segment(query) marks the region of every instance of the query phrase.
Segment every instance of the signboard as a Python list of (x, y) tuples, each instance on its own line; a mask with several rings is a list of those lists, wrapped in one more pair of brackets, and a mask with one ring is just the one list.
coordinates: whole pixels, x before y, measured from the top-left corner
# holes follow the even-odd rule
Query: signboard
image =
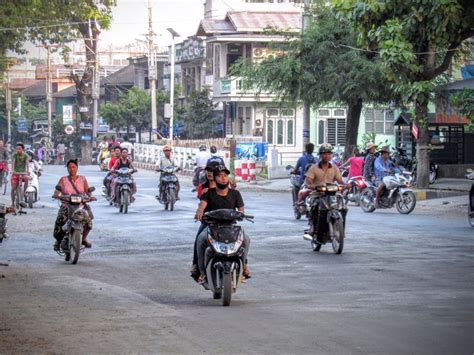
[(79, 107), (79, 112), (88, 112), (88, 107)]
[(71, 125), (67, 125), (64, 130), (66, 134), (70, 135), (71, 134), (74, 132), (74, 127)]
[(411, 130), (411, 132), (415, 140), (418, 140), (419, 136), (419, 129), (416, 124), (417, 123), (413, 122)]
[(82, 135), (81, 137), (81, 141), (91, 141), (92, 139), (93, 138), (89, 135)]
[(227, 79), (221, 79), (221, 94), (229, 94), (231, 91), (231, 80)]
[(93, 128), (93, 126), (91, 122), (80, 122), (80, 129), (88, 129), (92, 130)]
[(170, 118), (171, 116), (171, 105), (169, 103), (165, 103), (164, 106), (164, 118)]
[(73, 123), (73, 106), (71, 105), (64, 105), (63, 108), (63, 124), (66, 125), (72, 125)]
[(19, 133), (28, 133), (27, 124), (26, 118), (24, 116), (20, 116), (17, 121), (17, 129)]
[(235, 153), (236, 159), (251, 159), (257, 161), (267, 161), (268, 149), (268, 143), (236, 143), (236, 149)]

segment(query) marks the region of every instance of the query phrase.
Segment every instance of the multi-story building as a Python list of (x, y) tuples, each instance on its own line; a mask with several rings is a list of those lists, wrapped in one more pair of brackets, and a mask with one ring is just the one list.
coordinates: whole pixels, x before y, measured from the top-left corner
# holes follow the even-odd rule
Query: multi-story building
[[(205, 38), (205, 56), (202, 77), (206, 83), (212, 83), (212, 99), (223, 108), (225, 132), (227, 136), (234, 137), (240, 141), (256, 141), (267, 142), (270, 148), (277, 148), (282, 161), (293, 162), (302, 151), (303, 141), (303, 124), (301, 107), (280, 102), (274, 93), (261, 93), (243, 88), (241, 79), (230, 75), (231, 65), (244, 58), (256, 61), (262, 60), (268, 56), (277, 54), (269, 46), (270, 42), (287, 40), (282, 36), (263, 34), (266, 28), (271, 27), (294, 31), (301, 31), (301, 8), (293, 1), (254, 3), (247, 1), (230, 1), (208, 0), (205, 4), (205, 15), (199, 26), (196, 36)], [(225, 17), (219, 18), (222, 12), (226, 12)]]

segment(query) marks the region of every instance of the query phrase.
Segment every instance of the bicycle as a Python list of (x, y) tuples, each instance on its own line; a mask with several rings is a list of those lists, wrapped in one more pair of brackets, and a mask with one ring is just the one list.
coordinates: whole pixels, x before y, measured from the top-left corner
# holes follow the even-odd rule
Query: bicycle
[[(20, 178), (16, 187), (15, 192), (14, 202), (15, 214), (27, 214), (27, 212), (22, 209), (27, 207), (27, 205), (24, 201), (24, 185), (25, 183), (22, 178)], [(26, 174), (18, 174), (18, 175), (22, 176)]]

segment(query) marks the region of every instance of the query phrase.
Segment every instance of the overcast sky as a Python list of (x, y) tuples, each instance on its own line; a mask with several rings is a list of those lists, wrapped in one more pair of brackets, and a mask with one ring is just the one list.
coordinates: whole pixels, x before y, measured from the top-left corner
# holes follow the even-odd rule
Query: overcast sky
[[(152, 0), (153, 12), (153, 30), (159, 35), (156, 40), (160, 46), (171, 44), (171, 35), (166, 30), (169, 26), (180, 34), (183, 39), (194, 34), (204, 13), (204, 0)], [(113, 20), (112, 25), (109, 31), (103, 31), (100, 36), (101, 43), (111, 43), (115, 45), (121, 45), (134, 42), (136, 38), (141, 39), (145, 39), (142, 35), (148, 33), (148, 0), (118, 0), (118, 4), (113, 11)]]

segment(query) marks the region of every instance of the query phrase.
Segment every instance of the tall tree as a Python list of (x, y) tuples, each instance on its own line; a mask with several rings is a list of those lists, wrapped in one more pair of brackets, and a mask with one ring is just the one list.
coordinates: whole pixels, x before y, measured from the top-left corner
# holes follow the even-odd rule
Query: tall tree
[(191, 92), (189, 96), (189, 102), (186, 114), (182, 119), (184, 127), (184, 136), (191, 139), (198, 138), (196, 139), (215, 137), (218, 135), (216, 127), (221, 123), (219, 118), (214, 117), (213, 113), (215, 107), (210, 96), (208, 89), (202, 89), (204, 90)]
[(435, 1), (419, 0), (406, 1), (390, 0), (381, 1), (363, 0), (333, 0), (337, 10), (359, 33), (359, 43), (372, 52), (378, 52), (384, 65), (387, 76), (395, 85), (397, 91), (405, 97), (406, 101), (415, 103), (415, 123), (419, 128), (419, 136), (417, 144), (418, 177), (417, 186), (421, 188), (427, 188), (429, 184), (429, 164), (428, 147), (430, 140), (428, 128), (428, 102), (435, 85), (435, 79), (446, 71), (459, 53), (463, 41), (474, 35), (473, 21), (474, 17), (474, 2), (470, 0), (439, 0)]
[[(30, 19), (27, 38), (45, 45), (59, 45), (63, 54), (67, 56), (69, 49), (68, 44), (81, 38), (85, 46), (86, 64), (82, 75), (73, 75), (73, 79), (76, 85), (77, 95), (77, 105), (80, 109), (81, 123), (92, 123), (93, 107), (93, 80), (98, 52), (98, 40), (101, 29), (107, 29), (110, 25), (112, 7), (116, 5), (116, 0), (78, 0), (73, 3), (62, 0), (36, 0), (28, 2), (18, 2), (27, 4), (23, 16)], [(81, 145), (82, 161), (87, 164), (91, 162), (92, 150), (92, 141), (83, 141)], [(92, 131), (88, 129), (87, 134), (92, 136)]]
[(342, 19), (337, 19), (332, 8), (324, 3), (313, 5), (310, 25), (303, 35), (295, 38), (288, 38), (288, 42), (284, 44), (273, 43), (273, 47), (278, 55), (269, 58), (260, 63), (250, 63), (243, 60), (233, 68), (233, 73), (245, 77), (245, 87), (262, 91), (277, 93), (282, 101), (288, 101), (295, 102), (299, 101), (308, 102), (315, 108), (325, 104), (338, 104), (348, 106), (345, 141), (345, 156), (347, 157), (357, 145), (357, 136), (363, 102), (378, 103), (388, 102), (393, 97), (381, 68), (374, 55), (354, 50), (350, 48), (356, 45), (356, 35), (350, 31), (346, 21)]

